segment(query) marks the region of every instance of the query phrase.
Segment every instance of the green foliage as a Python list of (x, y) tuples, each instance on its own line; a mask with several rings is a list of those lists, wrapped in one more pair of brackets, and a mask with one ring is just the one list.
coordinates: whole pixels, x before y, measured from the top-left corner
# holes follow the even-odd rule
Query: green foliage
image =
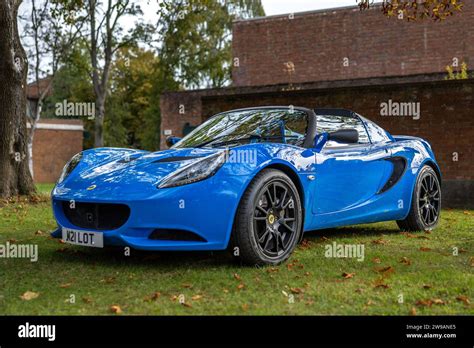
[(466, 63), (462, 62), (460, 71), (455, 71), (453, 66), (450, 65), (446, 66), (446, 70), (448, 74), (449, 75), (444, 78), (447, 80), (453, 80), (468, 79), (469, 77), (468, 68)]
[(174, 81), (187, 88), (212, 87), (222, 87), (230, 82), (231, 62), (231, 37), (233, 21), (238, 18), (246, 18), (265, 15), (260, 1), (246, 0), (191, 0), (185, 1), (165, 0), (160, 2), (160, 18), (158, 22), (158, 29), (162, 42), (160, 50), (160, 58), (161, 64), (167, 74), (171, 75)]
[[(422, 20), (428, 18), (437, 21), (445, 20), (447, 18), (462, 10), (464, 4), (462, 0), (425, 0), (421, 1), (417, 0), (383, 0), (381, 4), (381, 9), (383, 14), (388, 17), (396, 17), (400, 19), (404, 19), (411, 21)], [(363, 10), (370, 8), (373, 3), (373, 0), (358, 0), (358, 5), (362, 11)]]
[[(233, 21), (238, 18), (246, 18), (265, 15), (260, 0), (164, 0), (159, 2), (158, 20), (156, 24), (155, 33), (158, 44), (155, 52), (138, 47), (137, 42), (149, 40), (150, 28), (142, 23), (127, 34), (117, 25), (113, 46), (117, 47), (110, 71), (110, 79), (107, 84), (107, 92), (104, 123), (104, 142), (106, 146), (122, 146), (140, 148), (155, 151), (160, 147), (160, 96), (164, 91), (188, 88), (221, 87), (230, 83), (231, 71), (231, 37)], [(65, 100), (75, 102), (91, 102), (95, 100), (94, 89), (91, 79), (92, 73), (90, 54), (91, 44), (87, 32), (87, 14), (85, 10), (88, 0), (54, 0), (53, 18), (62, 18), (66, 22), (84, 26), (81, 37), (74, 46), (70, 55), (60, 68), (53, 87), (54, 95), (46, 101), (47, 117), (54, 117), (54, 104)], [(115, 11), (126, 10), (129, 16), (139, 17), (142, 11), (138, 5), (121, 0), (113, 4)], [(84, 119), (86, 129), (85, 148), (92, 147), (94, 126), (92, 121)], [(101, 63), (106, 58), (100, 49), (97, 57)]]
[(108, 99), (106, 108), (107, 112), (107, 117), (105, 123), (105, 141), (108, 146), (121, 146), (137, 148), (149, 148), (145, 138), (147, 136), (146, 129), (147, 118), (150, 114), (149, 110), (153, 96), (153, 77), (156, 73), (155, 70), (159, 68), (158, 60), (154, 53), (137, 47), (119, 49), (116, 59), (112, 68), (111, 83), (111, 94)]
[(151, 104), (145, 115), (145, 127), (143, 143), (144, 148), (152, 150), (159, 148), (160, 140), (160, 96), (164, 91), (199, 88), (212, 88), (225, 86), (230, 83), (231, 75), (231, 62), (232, 58), (231, 45), (232, 23), (236, 18), (247, 18), (265, 15), (260, 0), (164, 0), (160, 2), (159, 18), (157, 28), (160, 44), (158, 50), (159, 68), (155, 70)]

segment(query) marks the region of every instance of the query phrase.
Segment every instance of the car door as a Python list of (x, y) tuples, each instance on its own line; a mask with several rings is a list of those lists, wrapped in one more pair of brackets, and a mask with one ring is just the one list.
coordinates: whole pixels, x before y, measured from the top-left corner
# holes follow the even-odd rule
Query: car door
[(390, 165), (383, 159), (390, 158), (390, 152), (382, 142), (371, 143), (365, 125), (357, 115), (352, 113), (351, 116), (331, 115), (317, 115), (317, 122), (318, 132), (331, 132), (341, 129), (351, 128), (357, 130), (359, 134), (359, 144), (344, 144), (328, 141), (318, 154), (316, 152), (316, 178), (313, 208), (313, 214), (318, 215), (320, 224), (328, 223), (332, 220), (337, 220), (338, 214), (347, 213), (348, 210), (360, 207), (368, 203), (378, 192), (387, 173), (390, 169)]

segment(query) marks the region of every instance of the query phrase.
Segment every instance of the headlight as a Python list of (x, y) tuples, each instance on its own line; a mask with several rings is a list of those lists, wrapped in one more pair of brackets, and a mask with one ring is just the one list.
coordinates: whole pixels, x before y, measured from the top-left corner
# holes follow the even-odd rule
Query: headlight
[(72, 157), (69, 162), (65, 165), (60, 176), (58, 180), (58, 184), (62, 182), (76, 167), (78, 165), (82, 158), (82, 152), (80, 152)]
[(203, 180), (215, 174), (220, 167), (225, 163), (225, 152), (221, 152), (204, 158), (183, 167), (165, 177), (158, 186), (158, 188), (164, 188), (184, 185)]

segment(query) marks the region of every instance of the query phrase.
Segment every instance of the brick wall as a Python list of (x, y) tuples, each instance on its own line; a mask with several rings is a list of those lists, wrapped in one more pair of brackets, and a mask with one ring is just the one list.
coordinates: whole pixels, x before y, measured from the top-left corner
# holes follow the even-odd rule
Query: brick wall
[(83, 149), (83, 125), (81, 120), (69, 120), (43, 119), (38, 123), (38, 127), (35, 132), (33, 147), (33, 158), (34, 180), (39, 183), (52, 183), (56, 182), (64, 166), (71, 157)]
[[(442, 171), (445, 186), (444, 193), (444, 202), (449, 206), (474, 207), (474, 168), (472, 139), (474, 139), (474, 80), (443, 81), (437, 76), (421, 76), (406, 78), (380, 78), (331, 82), (324, 82), (294, 85), (290, 91), (287, 86), (240, 87), (222, 89), (167, 93), (162, 96), (162, 121), (177, 134), (184, 124), (184, 119), (199, 123), (218, 112), (244, 107), (271, 105), (291, 105), (310, 107), (338, 107), (351, 109), (374, 121), (393, 134), (418, 136), (427, 140), (431, 143)], [(404, 102), (420, 102), (421, 117), (418, 121), (411, 118), (380, 116), (380, 104), (389, 100)], [(179, 115), (177, 111), (180, 104), (185, 105), (186, 115)], [(458, 161), (452, 161), (456, 152), (458, 157)]]
[(161, 127), (160, 148), (162, 149), (166, 148), (166, 139), (169, 135), (165, 132), (171, 131), (172, 135), (182, 137), (185, 124), (188, 123), (193, 126), (196, 126), (202, 123), (201, 110), (201, 101), (202, 93), (199, 91), (190, 91), (185, 93), (177, 92), (170, 92), (165, 94), (165, 97), (161, 97), (160, 102), (161, 116)]
[[(297, 14), (291, 19), (287, 16), (276, 16), (244, 21), (235, 21), (233, 29), (233, 56), (238, 59), (239, 66), (233, 68), (233, 85), (238, 86), (248, 86), (335, 80), (388, 76), (401, 76), (439, 72), (445, 72), (445, 67), (453, 62), (454, 57), (467, 62), (469, 70), (474, 68), (474, 0), (464, 0), (463, 11), (442, 22), (434, 22), (430, 20), (411, 22), (383, 16), (378, 5), (367, 11), (360, 12), (358, 7), (326, 10)], [(344, 58), (348, 58), (348, 66), (344, 66)], [(293, 64), (294, 72), (289, 74)]]

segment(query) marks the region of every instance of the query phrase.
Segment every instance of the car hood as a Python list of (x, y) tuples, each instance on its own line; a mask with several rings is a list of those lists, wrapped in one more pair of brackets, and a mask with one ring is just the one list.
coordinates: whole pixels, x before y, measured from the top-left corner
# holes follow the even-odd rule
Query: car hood
[(159, 182), (169, 174), (204, 157), (214, 154), (223, 150), (215, 149), (186, 148), (180, 149), (172, 149), (150, 153), (151, 152), (122, 149), (112, 149), (107, 148), (83, 151), (83, 157), (80, 163), (64, 181), (56, 186), (53, 195), (58, 196), (69, 196), (73, 191), (75, 196), (94, 197), (120, 196), (127, 197), (135, 194), (156, 193)]

